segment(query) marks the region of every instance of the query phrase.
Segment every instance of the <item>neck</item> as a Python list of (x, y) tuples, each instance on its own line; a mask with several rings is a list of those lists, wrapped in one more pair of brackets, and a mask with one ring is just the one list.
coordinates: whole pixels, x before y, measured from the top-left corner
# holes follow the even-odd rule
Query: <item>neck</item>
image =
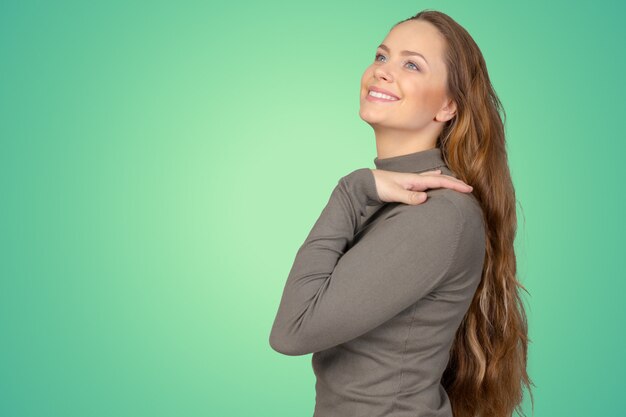
[(426, 150), (431, 149), (436, 147), (437, 139), (439, 132), (434, 133), (430, 132), (419, 132), (389, 128), (382, 128), (374, 127), (376, 142), (377, 154), (378, 158), (388, 158)]
[(448, 168), (441, 149), (437, 147), (385, 158), (376, 157), (374, 160), (375, 169), (398, 172), (410, 172), (415, 173), (433, 170), (444, 167)]

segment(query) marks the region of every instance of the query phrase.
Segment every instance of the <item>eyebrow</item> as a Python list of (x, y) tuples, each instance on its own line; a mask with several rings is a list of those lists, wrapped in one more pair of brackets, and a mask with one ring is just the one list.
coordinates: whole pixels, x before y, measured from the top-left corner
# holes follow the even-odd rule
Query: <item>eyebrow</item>
[[(411, 55), (420, 56), (429, 66), (428, 62), (424, 56), (420, 53), (412, 51), (405, 50), (400, 52), (401, 54), (406, 56)], [(379, 47), (380, 48), (388, 52), (390, 52), (390, 50), (386, 45), (382, 44), (380, 44)]]

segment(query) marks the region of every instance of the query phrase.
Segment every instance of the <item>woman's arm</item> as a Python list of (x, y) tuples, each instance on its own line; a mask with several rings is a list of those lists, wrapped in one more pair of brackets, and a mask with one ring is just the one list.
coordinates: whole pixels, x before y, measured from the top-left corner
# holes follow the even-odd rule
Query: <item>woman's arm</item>
[(370, 168), (362, 168), (342, 177), (333, 191), (327, 204), (297, 253), (283, 291), (282, 297), (269, 339), (272, 349), (288, 355), (302, 355), (323, 350), (353, 339), (384, 323), (427, 294), (445, 277), (453, 261), (464, 224), (463, 216), (453, 202), (444, 197), (432, 198), (420, 205), (406, 205), (367, 233), (350, 250), (345, 251), (353, 239), (366, 205), (382, 203), (377, 194), (374, 176)]

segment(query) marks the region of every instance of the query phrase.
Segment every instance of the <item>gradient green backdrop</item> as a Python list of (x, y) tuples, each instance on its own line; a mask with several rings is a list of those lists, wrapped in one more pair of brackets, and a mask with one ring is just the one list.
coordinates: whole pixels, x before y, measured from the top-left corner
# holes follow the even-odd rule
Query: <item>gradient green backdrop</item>
[[(267, 339), (292, 260), (340, 177), (360, 167), (373, 167), (375, 144), (372, 129), (358, 117), (359, 78), (392, 24), (428, 7), (448, 13), (471, 33), (483, 51), (493, 83), (507, 111), (508, 151), (519, 203), (518, 262), (530, 326), (529, 372), (534, 382), (535, 416), (623, 416), (624, 332), (623, 176), (624, 140), (624, 4), (616, 2), (381, 1), (251, 2), (130, 2), (4, 1), (0, 4), (0, 160), (2, 257), (0, 264), (0, 416), (48, 416), (311, 416), (314, 404), (314, 379), (309, 356), (287, 357), (271, 350)], [(523, 409), (531, 415), (528, 396)]]

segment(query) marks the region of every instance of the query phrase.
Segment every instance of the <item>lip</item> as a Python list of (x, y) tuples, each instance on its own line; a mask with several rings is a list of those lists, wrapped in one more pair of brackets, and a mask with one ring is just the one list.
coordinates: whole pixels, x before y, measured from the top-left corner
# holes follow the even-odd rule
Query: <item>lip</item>
[(398, 96), (387, 90), (373, 86), (370, 86), (368, 90), (368, 95), (370, 98), (369, 94), (369, 90), (373, 91), (388, 95), (394, 97), (398, 100), (400, 99)]

